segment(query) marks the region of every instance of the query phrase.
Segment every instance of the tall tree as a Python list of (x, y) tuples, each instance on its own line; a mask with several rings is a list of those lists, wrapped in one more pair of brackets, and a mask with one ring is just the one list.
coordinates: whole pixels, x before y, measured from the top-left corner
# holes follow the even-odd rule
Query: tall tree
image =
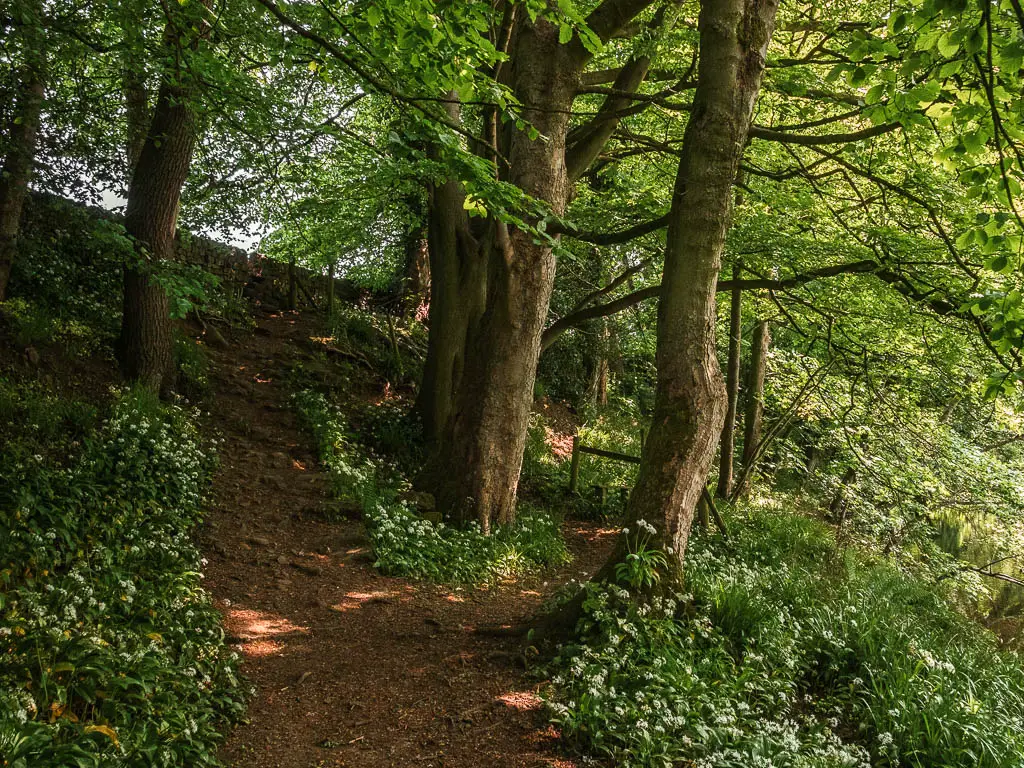
[(758, 451), (762, 438), (762, 427), (764, 408), (764, 388), (770, 342), (770, 328), (768, 320), (760, 320), (755, 328), (751, 348), (751, 354), (747, 375), (744, 427), (744, 440), (742, 460), (743, 476), (742, 488), (736, 490), (745, 494), (753, 475), (753, 463), (757, 461)]
[[(435, 493), (439, 507), (457, 521), (477, 520), (485, 531), (514, 519), (518, 482), (531, 408), (537, 361), (555, 275), (553, 242), (530, 231), (493, 217), (488, 221), (478, 258), (486, 265), (486, 295), (480, 319), (467, 332), (463, 370), (450, 412), (431, 463), (433, 477), (427, 486)], [(511, 16), (508, 76), (510, 89), (519, 103), (521, 119), (533, 130), (497, 131), (494, 153), (508, 159), (503, 177), (533, 199), (542, 201), (555, 217), (563, 216), (574, 182), (597, 156), (590, 133), (586, 142), (569, 145), (570, 116), (584, 66), (593, 55), (579, 36), (566, 35), (564, 26), (520, 12)], [(608, 41), (650, 4), (650, 0), (605, 0), (586, 19), (586, 28), (601, 41)], [(622, 85), (635, 88), (643, 74)], [(604, 125), (615, 121), (603, 113), (598, 118)], [(598, 130), (602, 144), (610, 134)], [(646, 63), (633, 67), (646, 71)]]
[(125, 267), (122, 322), (118, 348), (119, 361), (125, 377), (155, 390), (166, 390), (171, 383), (172, 343), (169, 301), (164, 285), (159, 280), (159, 272), (173, 256), (181, 191), (188, 175), (197, 136), (196, 77), (187, 60), (197, 49), (210, 30), (205, 14), (209, 4), (175, 6), (167, 20), (162, 52), (166, 59), (148, 133), (132, 174), (128, 192), (125, 216), (125, 229), (138, 245), (138, 261)]
[[(716, 285), (731, 214), (732, 186), (746, 139), (778, 7), (772, 0), (705, 0), (701, 5), (699, 24), (701, 38), (697, 89), (685, 134), (669, 220), (665, 261), (658, 315), (657, 378), (655, 409), (636, 484), (629, 501), (628, 513), (631, 521), (643, 520), (657, 530), (656, 541), (668, 552), (677, 567), (682, 564), (696, 507), (704, 489), (716, 442), (720, 436), (727, 403), (715, 345)], [(648, 536), (634, 523), (613, 559), (642, 544)]]
[(734, 441), (739, 394), (741, 345), (742, 337), (742, 290), (738, 283), (743, 262), (737, 260), (733, 267), (733, 284), (730, 300), (729, 339), (726, 380), (727, 394), (727, 409), (720, 442), (719, 474), (716, 492), (718, 498), (727, 499), (732, 492), (734, 459)]
[(14, 20), (23, 57), (23, 63), (18, 73), (14, 106), (4, 139), (6, 153), (0, 173), (0, 301), (5, 299), (12, 268), (16, 255), (22, 213), (34, 164), (45, 92), (46, 60), (46, 40), (43, 5), (39, 0), (26, 0), (14, 5), (17, 10)]

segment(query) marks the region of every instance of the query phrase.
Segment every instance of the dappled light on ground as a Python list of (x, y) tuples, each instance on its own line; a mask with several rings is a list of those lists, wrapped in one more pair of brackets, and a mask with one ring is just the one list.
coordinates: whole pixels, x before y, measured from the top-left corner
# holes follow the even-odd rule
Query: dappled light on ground
[(242, 651), (246, 656), (253, 657), (264, 656), (280, 652), (286, 647), (286, 640), (288, 636), (305, 634), (309, 631), (307, 627), (294, 624), (289, 619), (258, 610), (245, 608), (233, 608), (228, 611), (225, 623), (227, 627), (240, 641)]
[[(292, 328), (292, 319), (262, 320), (263, 332), (253, 337), (253, 346), (239, 353), (211, 352), (222, 366), (215, 419), (225, 437), (212, 524), (217, 543), (209, 553), (208, 584), (225, 612), (228, 635), (243, 654), (243, 673), (256, 687), (246, 722), (231, 735), (220, 757), (234, 768), (311, 768), (315, 766), (362, 766), (366, 768), (421, 765), (467, 768), (489, 763), (507, 768), (576, 767), (560, 760), (513, 638), (478, 632), (474, 628), (517, 627), (562, 581), (598, 564), (601, 546), (612, 541), (585, 522), (563, 528), (578, 559), (570, 566), (531, 581), (514, 580), (485, 589), (434, 586), (380, 575), (363, 526), (356, 520), (329, 521), (319, 513), (328, 479), (294, 422), (282, 361), (301, 343), (314, 350), (323, 348), (305, 328)], [(371, 409), (402, 394), (379, 383), (362, 389), (362, 402)], [(265, 383), (253, 391), (252, 375)]]
[(539, 710), (543, 705), (543, 701), (535, 692), (529, 691), (514, 691), (499, 696), (497, 700), (512, 708), (521, 711), (530, 711)]

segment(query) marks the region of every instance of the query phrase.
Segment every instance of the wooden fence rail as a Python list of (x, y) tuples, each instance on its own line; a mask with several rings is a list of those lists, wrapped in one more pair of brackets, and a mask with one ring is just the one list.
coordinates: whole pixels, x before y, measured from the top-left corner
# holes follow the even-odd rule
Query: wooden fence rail
[[(640, 465), (641, 461), (640, 457), (583, 445), (580, 441), (578, 435), (574, 435), (570, 469), (569, 493), (576, 493), (578, 486), (581, 456), (588, 454), (612, 460)], [(702, 489), (701, 502), (703, 508), (699, 511), (698, 519), (703, 528), (707, 528), (707, 512), (710, 511), (712, 519), (724, 538), (728, 539), (728, 531), (709, 491), (706, 487)]]

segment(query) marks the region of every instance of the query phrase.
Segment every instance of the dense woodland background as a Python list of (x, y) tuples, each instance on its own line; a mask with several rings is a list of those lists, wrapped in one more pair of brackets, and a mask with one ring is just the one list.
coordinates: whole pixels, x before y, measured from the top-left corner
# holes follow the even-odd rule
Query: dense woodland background
[[(278, 443), (305, 473), (292, 430), (314, 456), (322, 500), (282, 524), (323, 535), (356, 524), (368, 555), (359, 577), (396, 579), (408, 589), (489, 595), (471, 630), (450, 641), (496, 643), (480, 664), (506, 664), (502, 684), (528, 685), (540, 698), (529, 725), (555, 735), (544, 761), (529, 763), (513, 742), (493, 747), (510, 766), (606, 760), (610, 766), (1024, 766), (1024, 10), (1017, 0), (778, 3), (772, 0), (183, 0), (177, 3), (0, 1), (0, 753), (7, 766), (390, 765), (337, 752), (361, 739), (299, 738), (287, 756), (243, 757), (222, 742), (249, 706), (259, 727), (289, 727), (288, 715), (267, 710), (270, 668), (238, 635), (221, 579), (251, 546), (230, 527), (253, 514), (257, 527), (277, 520), (260, 506), (224, 509), (224, 488), (277, 476), (263, 471)], [(322, 659), (383, 653), (343, 634), (317, 635)], [(324, 565), (298, 567), (309, 589), (336, 578)], [(288, 481), (272, 480), (274, 504), (298, 498)], [(217, 579), (205, 588), (200, 573), (210, 559)]]

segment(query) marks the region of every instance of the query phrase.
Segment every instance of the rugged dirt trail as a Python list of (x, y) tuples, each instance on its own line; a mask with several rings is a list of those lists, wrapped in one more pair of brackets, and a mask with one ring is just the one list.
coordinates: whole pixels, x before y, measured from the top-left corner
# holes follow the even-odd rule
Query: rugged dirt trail
[[(373, 569), (360, 522), (325, 523), (319, 514), (325, 483), (287, 405), (288, 388), (281, 382), (285, 361), (296, 358), (310, 331), (304, 320), (289, 314), (261, 317), (257, 333), (226, 351), (212, 351), (216, 394), (213, 417), (225, 440), (214, 488), (215, 501), (204, 534), (208, 585), (225, 617), (226, 628), (244, 658), (243, 672), (257, 687), (246, 724), (236, 728), (221, 753), (227, 765), (239, 768), (338, 766), (572, 766), (572, 762), (558, 755), (557, 742), (541, 717), (534, 679), (517, 662), (517, 648), (513, 642), (473, 634), (472, 627), (518, 621), (531, 614), (550, 589), (542, 583), (508, 584), (493, 590), (450, 590), (378, 575)], [(600, 559), (606, 532), (573, 524), (566, 530), (578, 558), (565, 573), (547, 575), (553, 584), (588, 572)]]

